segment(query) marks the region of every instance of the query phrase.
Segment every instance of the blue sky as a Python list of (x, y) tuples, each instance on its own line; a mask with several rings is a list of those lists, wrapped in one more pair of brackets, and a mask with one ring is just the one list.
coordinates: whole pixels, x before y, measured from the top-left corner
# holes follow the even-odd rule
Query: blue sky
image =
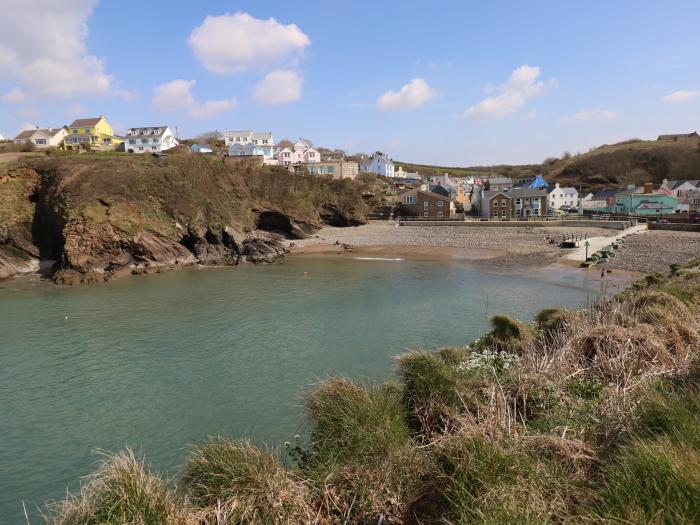
[(0, 134), (12, 135), (25, 125), (58, 126), (76, 118), (104, 114), (119, 132), (130, 126), (165, 124), (178, 127), (181, 138), (214, 129), (251, 129), (274, 132), (276, 139), (306, 137), (320, 145), (367, 152), (380, 148), (399, 160), (456, 166), (541, 161), (545, 158), (633, 137), (652, 138), (660, 133), (689, 131), (700, 128), (699, 1), (493, 1), (489, 2), (337, 1), (172, 1), (163, 10), (161, 2), (89, 0), (0, 0)]

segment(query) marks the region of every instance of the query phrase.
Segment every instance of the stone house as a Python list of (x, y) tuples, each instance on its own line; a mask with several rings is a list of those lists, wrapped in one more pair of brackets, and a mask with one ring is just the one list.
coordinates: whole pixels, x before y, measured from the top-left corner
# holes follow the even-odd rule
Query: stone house
[(417, 216), (429, 218), (450, 218), (454, 216), (455, 212), (455, 205), (453, 201), (446, 197), (429, 191), (424, 191), (418, 187), (406, 191), (400, 194), (400, 205), (402, 215), (409, 216)]
[(548, 210), (547, 203), (547, 191), (542, 189), (514, 188), (515, 189), (500, 191), (485, 191), (482, 197), (481, 214), (484, 217), (504, 219), (515, 219), (524, 218), (532, 216), (545, 216)]

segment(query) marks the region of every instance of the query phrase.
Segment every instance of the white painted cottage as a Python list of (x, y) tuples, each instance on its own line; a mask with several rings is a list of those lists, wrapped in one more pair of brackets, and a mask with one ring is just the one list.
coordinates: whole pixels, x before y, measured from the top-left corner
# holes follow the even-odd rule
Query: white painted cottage
[(158, 153), (172, 148), (178, 145), (179, 142), (172, 131), (168, 126), (157, 126), (155, 127), (147, 127), (129, 128), (125, 137), (125, 148), (127, 152), (136, 153)]
[(66, 125), (61, 128), (38, 128), (22, 131), (15, 137), (14, 142), (19, 144), (28, 143), (32, 143), (37, 148), (58, 147), (62, 142), (64, 138), (68, 135), (68, 131)]
[(371, 156), (361, 159), (360, 164), (361, 172), (366, 173), (374, 173), (374, 174), (386, 177), (395, 177), (395, 168), (393, 160), (389, 156), (379, 152), (378, 152)]
[(559, 209), (564, 206), (571, 207), (578, 207), (579, 199), (578, 191), (572, 187), (560, 187), (559, 183), (556, 183), (553, 189), (548, 193), (548, 207), (552, 209)]

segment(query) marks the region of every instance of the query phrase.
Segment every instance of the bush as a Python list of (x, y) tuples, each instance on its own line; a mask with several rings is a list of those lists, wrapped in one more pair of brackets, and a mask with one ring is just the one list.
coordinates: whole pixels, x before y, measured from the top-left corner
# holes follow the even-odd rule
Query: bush
[(246, 441), (237, 442), (223, 438), (216, 438), (194, 446), (184, 466), (182, 484), (190, 496), (193, 505), (200, 509), (200, 519), (207, 524), (256, 524), (305, 523), (311, 521), (312, 511), (309, 503), (310, 497), (307, 485), (285, 469), (276, 455), (271, 451), (259, 449)]
[(187, 525), (191, 523), (187, 507), (184, 500), (175, 493), (164, 480), (147, 472), (143, 459), (137, 458), (131, 450), (126, 451), (107, 457), (81, 487), (79, 494), (69, 495), (64, 501), (51, 504), (45, 517), (47, 525), (76, 525), (123, 524), (143, 525), (160, 524)]

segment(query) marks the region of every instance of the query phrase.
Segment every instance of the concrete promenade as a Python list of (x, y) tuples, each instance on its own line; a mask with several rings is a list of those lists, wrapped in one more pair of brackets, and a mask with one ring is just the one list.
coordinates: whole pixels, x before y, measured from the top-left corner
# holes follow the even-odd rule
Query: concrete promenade
[(589, 244), (587, 253), (585, 245), (563, 256), (564, 259), (582, 262), (586, 261), (586, 252), (589, 256), (594, 253), (603, 249), (617, 240), (630, 235), (643, 233), (647, 231), (647, 224), (638, 224), (622, 231), (618, 234), (614, 236), (596, 237), (592, 237), (588, 239)]

